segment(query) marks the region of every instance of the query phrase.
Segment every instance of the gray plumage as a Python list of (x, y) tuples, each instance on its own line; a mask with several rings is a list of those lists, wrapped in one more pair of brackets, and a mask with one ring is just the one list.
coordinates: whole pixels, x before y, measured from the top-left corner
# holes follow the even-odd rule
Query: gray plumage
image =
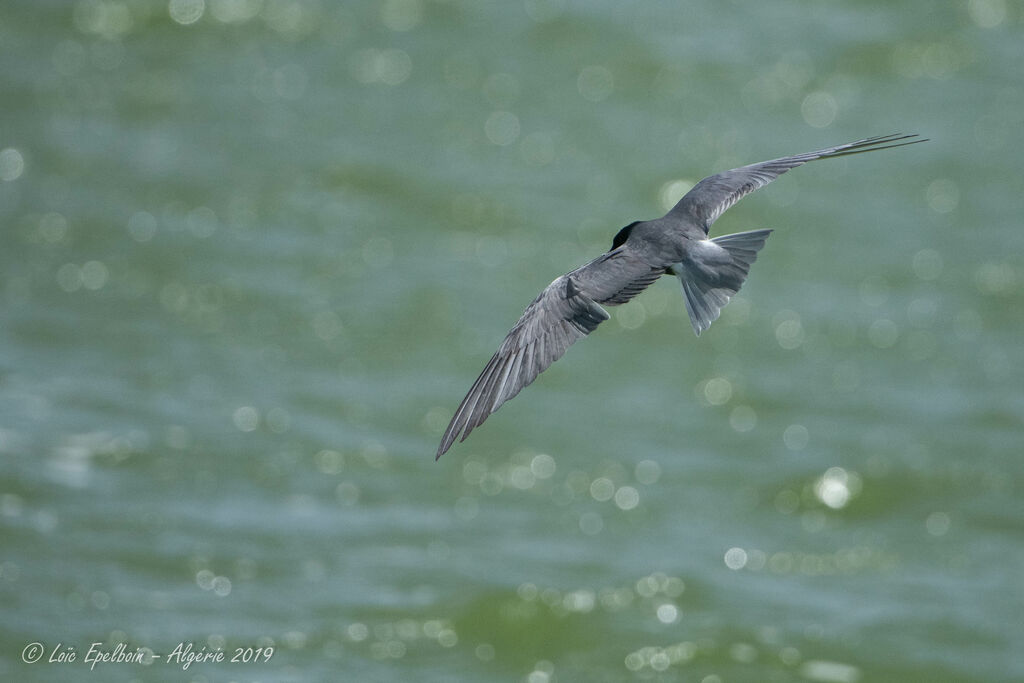
[(601, 305), (623, 305), (665, 273), (679, 277), (692, 327), (698, 336), (720, 315), (721, 308), (739, 291), (771, 230), (757, 230), (708, 239), (708, 231), (715, 220), (744, 196), (764, 186), (786, 172), (811, 161), (891, 148), (926, 141), (915, 135), (890, 135), (868, 138), (843, 145), (740, 167), (701, 179), (663, 218), (632, 223), (617, 233), (610, 251), (550, 283), (531, 303), (494, 354), (457, 409), (438, 447), (437, 458), (447, 451), (460, 435), (462, 440), (505, 402), (515, 396), (578, 340), (584, 337), (610, 317)]

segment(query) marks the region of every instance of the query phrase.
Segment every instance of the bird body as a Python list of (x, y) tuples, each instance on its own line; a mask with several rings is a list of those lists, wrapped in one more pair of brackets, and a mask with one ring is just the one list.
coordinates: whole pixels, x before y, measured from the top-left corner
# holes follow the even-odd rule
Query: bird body
[(750, 267), (772, 231), (765, 229), (708, 238), (710, 227), (722, 213), (742, 198), (793, 168), (815, 160), (891, 148), (925, 141), (914, 135), (891, 135), (871, 138), (808, 153), (753, 164), (710, 176), (696, 184), (665, 216), (654, 220), (633, 222), (616, 233), (609, 251), (551, 282), (527, 308), (483, 370), (456, 411), (438, 447), (437, 458), (447, 451), (460, 434), (462, 440), (505, 402), (515, 396), (572, 345), (610, 317), (603, 307), (625, 304), (665, 273), (679, 278), (692, 327), (698, 336), (709, 327), (746, 279)]

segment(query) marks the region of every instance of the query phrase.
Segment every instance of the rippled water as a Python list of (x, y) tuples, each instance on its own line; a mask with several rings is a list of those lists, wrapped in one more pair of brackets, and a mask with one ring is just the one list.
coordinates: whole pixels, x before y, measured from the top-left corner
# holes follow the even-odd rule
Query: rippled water
[[(343, 3), (277, 0), (9, 0), (0, 7), (0, 225), (0, 677), (6, 680), (513, 681), (1008, 681), (1024, 679), (1022, 496), (1023, 173), (1018, 149), (1024, 125), (1021, 6), (1000, 0), (947, 3), (626, 3), (541, 0), (507, 3), (419, 0)], [(705, 336), (693, 337), (677, 284), (666, 279), (632, 302), (436, 464), (432, 457), (450, 414), (524, 306), (553, 278), (603, 251), (621, 225), (660, 215), (692, 182), (723, 168), (893, 131), (921, 132), (929, 144), (803, 167), (741, 203), (716, 224), (716, 233), (776, 227), (743, 292)], [(162, 660), (90, 667), (83, 660), (91, 642), (151, 649)], [(169, 663), (179, 644), (210, 652), (250, 648), (258, 663)], [(45, 661), (26, 665), (32, 642), (45, 647)], [(45, 662), (73, 646), (77, 662)]]

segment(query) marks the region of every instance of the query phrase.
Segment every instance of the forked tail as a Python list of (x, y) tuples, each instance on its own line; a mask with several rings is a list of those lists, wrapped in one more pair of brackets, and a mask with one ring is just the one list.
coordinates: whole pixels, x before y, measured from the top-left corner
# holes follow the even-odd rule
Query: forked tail
[(727, 235), (708, 240), (693, 242), (684, 260), (673, 268), (680, 280), (692, 326), (698, 336), (718, 318), (721, 310), (740, 289), (748, 274), (750, 267), (772, 230), (764, 229)]

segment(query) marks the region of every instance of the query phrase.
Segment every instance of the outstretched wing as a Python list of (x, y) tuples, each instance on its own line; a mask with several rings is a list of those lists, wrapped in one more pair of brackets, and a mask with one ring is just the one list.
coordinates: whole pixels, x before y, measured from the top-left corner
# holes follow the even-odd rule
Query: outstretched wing
[(439, 445), (437, 458), (447, 451), (460, 434), (463, 440), (492, 413), (534, 380), (538, 375), (564, 354), (568, 347), (591, 332), (610, 316), (598, 303), (615, 305), (628, 301), (661, 275), (665, 269), (650, 266), (630, 253), (625, 247), (619, 247), (576, 270), (555, 280), (532, 302), (504, 340), (457, 409)]
[(909, 135), (894, 134), (873, 137), (816, 151), (753, 164), (723, 172), (703, 179), (684, 196), (669, 213), (669, 216), (692, 219), (702, 226), (706, 235), (713, 221), (743, 197), (766, 185), (789, 170), (818, 159), (831, 158), (897, 147), (926, 141), (915, 134)]

